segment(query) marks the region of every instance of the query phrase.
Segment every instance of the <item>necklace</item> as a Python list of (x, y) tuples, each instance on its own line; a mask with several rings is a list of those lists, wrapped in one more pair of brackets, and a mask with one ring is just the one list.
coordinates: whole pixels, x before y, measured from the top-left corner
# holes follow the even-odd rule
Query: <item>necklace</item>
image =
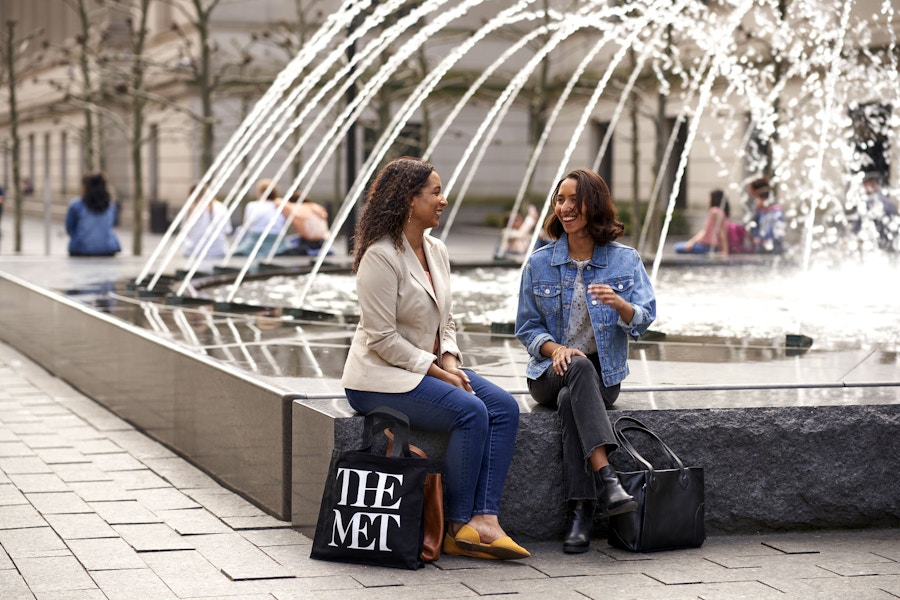
[(593, 255), (593, 251), (592, 251), (582, 258), (578, 256), (576, 256), (573, 252), (569, 251), (569, 257), (573, 260), (581, 262), (584, 261), (589, 260), (592, 256)]

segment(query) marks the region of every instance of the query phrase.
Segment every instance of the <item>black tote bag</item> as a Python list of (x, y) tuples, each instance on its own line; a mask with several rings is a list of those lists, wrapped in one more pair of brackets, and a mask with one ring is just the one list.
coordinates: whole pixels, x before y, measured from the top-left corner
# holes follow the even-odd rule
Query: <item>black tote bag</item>
[[(648, 552), (701, 546), (705, 539), (705, 525), (704, 521), (705, 501), (704, 474), (702, 467), (685, 467), (678, 457), (661, 438), (638, 420), (628, 416), (617, 419), (614, 429), (619, 444), (643, 470), (617, 473), (623, 487), (639, 504), (635, 511), (610, 517), (609, 524), (608, 541), (612, 546), (636, 552)], [(629, 438), (628, 434), (638, 434), (648, 437), (665, 455), (673, 468), (656, 468), (637, 451)]]
[[(316, 559), (400, 568), (416, 569), (422, 566), (424, 488), (427, 470), (427, 461), (410, 453), (409, 444), (409, 424), (405, 415), (388, 407), (380, 407), (366, 415), (362, 446), (356, 450), (342, 452), (334, 451), (324, 490), (310, 557)], [(370, 453), (375, 434), (387, 428), (392, 428), (395, 442), (388, 456)]]

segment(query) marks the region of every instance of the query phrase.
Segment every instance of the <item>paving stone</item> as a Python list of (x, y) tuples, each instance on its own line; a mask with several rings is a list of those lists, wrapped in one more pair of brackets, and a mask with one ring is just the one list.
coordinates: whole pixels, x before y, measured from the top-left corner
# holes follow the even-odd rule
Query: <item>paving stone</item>
[(180, 550), (193, 550), (194, 546), (164, 524), (144, 524), (140, 525), (116, 525), (111, 527), (138, 552), (150, 552)]
[(736, 569), (727, 569), (703, 559), (688, 560), (684, 559), (667, 564), (660, 561), (656, 561), (644, 565), (641, 570), (647, 576), (668, 585), (681, 584), (690, 584), (756, 580), (761, 570), (756, 568)]
[(50, 492), (48, 493), (33, 493), (27, 495), (27, 499), (37, 511), (44, 515), (57, 514), (92, 513), (96, 512), (82, 500), (78, 495), (73, 492)]
[(170, 589), (150, 568), (139, 569), (95, 571), (90, 574), (109, 600), (141, 600), (145, 599), (160, 600), (178, 600), (177, 596)]
[(173, 487), (159, 489), (146, 489), (128, 490), (133, 497), (152, 511), (163, 510), (188, 509), (201, 507), (197, 503), (184, 493)]
[(192, 536), (191, 541), (202, 555), (232, 580), (267, 579), (293, 577), (292, 573), (257, 547), (238, 534), (217, 534)]
[(6, 505), (0, 506), (0, 530), (41, 527), (46, 526), (44, 518), (35, 509), (30, 503), (23, 505)]
[(88, 505), (97, 512), (96, 513), (110, 525), (141, 524), (155, 524), (163, 522), (161, 518), (141, 504), (135, 500), (127, 500), (125, 501), (99, 502), (92, 502)]
[(96, 538), (105, 538), (118, 537), (118, 534), (101, 517), (94, 513), (88, 514), (62, 514), (44, 515), (47, 522), (56, 530), (60, 537), (66, 540)]
[(83, 440), (93, 440), (104, 439), (105, 436), (96, 429), (83, 423), (81, 426), (73, 427), (68, 427), (58, 431), (57, 432), (60, 436), (71, 443)]
[(33, 434), (25, 436), (21, 436), (20, 440), (34, 450), (45, 448), (72, 448), (71, 444), (55, 433), (53, 434)]
[(93, 589), (97, 587), (95, 583), (74, 557), (70, 555), (68, 556), (21, 558), (15, 560), (17, 567), (33, 593), (37, 595), (47, 592), (54, 592), (72, 590)]
[(135, 500), (135, 497), (132, 492), (124, 490), (116, 483), (109, 481), (84, 481), (82, 482), (73, 482), (69, 484), (73, 490), (87, 502)]
[(173, 455), (166, 457), (146, 457), (136, 456), (145, 464), (156, 472), (174, 486), (186, 492), (199, 489), (208, 489), (213, 488), (222, 492), (226, 491), (212, 478), (199, 469), (191, 465), (182, 459)]
[(196, 597), (216, 596), (220, 597), (229, 596), (234, 590), (233, 583), (217, 567), (195, 550), (185, 552), (159, 552), (149, 553), (142, 557), (151, 568), (177, 596), (185, 598)]
[(202, 507), (196, 508), (153, 511), (159, 518), (180, 535), (190, 535), (231, 533), (232, 529), (219, 519)]
[(73, 442), (72, 447), (83, 455), (110, 454), (120, 453), (124, 451), (122, 447), (107, 439), (98, 439), (94, 440), (82, 440)]
[[(280, 600), (308, 600), (312, 598), (318, 599), (320, 591), (336, 592), (341, 591), (352, 593), (366, 590), (352, 577), (341, 575), (325, 575), (312, 577), (300, 577), (292, 579), (257, 580), (233, 582), (233, 588), (241, 593), (268, 592)], [(405, 596), (400, 594), (405, 590), (395, 588), (396, 598), (415, 598), (410, 594)], [(422, 596), (422, 598), (436, 598), (436, 596)]]
[(33, 600), (34, 596), (28, 588), (26, 581), (16, 569), (5, 569), (0, 571), (0, 589), (4, 598), (19, 600)]
[(163, 445), (142, 433), (133, 429), (131, 430), (113, 431), (107, 432), (105, 437), (111, 442), (119, 446), (133, 456), (146, 464), (148, 459), (181, 460), (170, 450)]
[(189, 489), (184, 492), (223, 520), (230, 517), (248, 517), (269, 516), (251, 503), (219, 486), (213, 488)]
[(273, 529), (253, 530), (241, 531), (242, 536), (255, 545), (259, 547), (276, 546), (306, 546), (308, 551), (312, 543), (311, 539), (298, 531), (289, 529)]
[(28, 504), (28, 501), (24, 495), (20, 492), (16, 486), (11, 483), (0, 484), (0, 506), (19, 505)]
[(252, 516), (222, 517), (222, 520), (232, 528), (239, 531), (247, 530), (270, 529), (288, 529), (291, 527), (289, 523), (264, 514)]
[(70, 554), (69, 549), (53, 529), (47, 526), (41, 527), (0, 530), (0, 544), (12, 559), (48, 556), (64, 556)]
[[(398, 589), (390, 586), (385, 588), (363, 588), (359, 591), (347, 590), (317, 590), (315, 596), (319, 600), (389, 600), (398, 598)], [(405, 587), (400, 589), (411, 598), (460, 598), (477, 597), (476, 593), (461, 583), (455, 582), (442, 585), (423, 585), (411, 589)]]
[[(11, 558), (4, 549), (0, 546), (0, 571), (10, 569), (14, 569), (15, 566)], [(1, 590), (4, 588), (0, 587), (0, 589)]]
[(33, 456), (0, 459), (0, 469), (7, 474), (8, 477), (13, 474), (53, 474), (52, 468), (40, 458), (35, 455)]
[(69, 491), (69, 486), (64, 482), (54, 473), (43, 474), (23, 473), (9, 473), (9, 478), (23, 493), (54, 492), (60, 492)]
[(56, 464), (51, 467), (52, 471), (58, 475), (62, 480), (68, 483), (85, 482), (111, 482), (112, 479), (110, 475), (101, 471), (91, 463), (82, 464)]
[(0, 457), (5, 458), (9, 457), (32, 456), (34, 455), (33, 450), (21, 441), (6, 441), (4, 442), (0, 442)]
[(287, 569), (293, 574), (299, 577), (325, 577), (331, 575), (350, 576), (358, 571), (358, 565), (335, 563), (310, 559), (310, 546), (285, 546), (266, 546), (259, 549), (272, 558)]
[(123, 539), (116, 537), (114, 538), (79, 539), (68, 540), (68, 545), (72, 552), (88, 571), (123, 569), (138, 569), (147, 568), (146, 564), (132, 547), (127, 544)]
[(40, 593), (36, 596), (36, 600), (108, 600), (108, 597), (97, 587), (92, 589), (69, 590)]
[(134, 471), (147, 469), (146, 465), (128, 454), (123, 452), (112, 454), (96, 454), (91, 456), (91, 461), (101, 470), (106, 472), (121, 471)]
[(66, 464), (87, 463), (91, 460), (79, 452), (70, 447), (64, 448), (55, 447), (57, 448), (36, 448), (34, 451), (39, 458), (49, 465), (56, 464)]
[(150, 469), (144, 468), (139, 470), (125, 471), (113, 471), (109, 472), (110, 477), (125, 490), (162, 489), (173, 489), (171, 484)]

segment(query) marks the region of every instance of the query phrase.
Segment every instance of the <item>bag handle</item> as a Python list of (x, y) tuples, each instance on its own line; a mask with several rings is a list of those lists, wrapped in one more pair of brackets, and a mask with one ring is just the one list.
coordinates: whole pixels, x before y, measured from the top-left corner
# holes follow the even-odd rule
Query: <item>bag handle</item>
[(374, 435), (384, 431), (389, 428), (393, 430), (396, 441), (388, 451), (388, 456), (396, 458), (412, 456), (409, 443), (409, 422), (407, 416), (401, 412), (386, 406), (379, 406), (366, 414), (364, 426), (364, 444), (362, 450), (370, 450), (374, 442)]
[[(623, 416), (616, 421), (614, 428), (617, 440), (636, 462), (644, 466), (649, 473), (649, 480), (651, 487), (655, 484), (654, 469), (651, 463), (638, 452), (625, 433), (629, 431), (638, 431), (648, 436), (660, 446), (664, 452), (680, 471), (679, 478), (679, 483), (682, 488), (687, 488), (690, 483), (690, 476), (688, 471), (681, 460), (667, 444), (654, 432), (642, 423), (633, 417)], [(625, 425), (620, 428), (619, 423), (623, 421), (627, 423), (635, 423), (635, 425)]]

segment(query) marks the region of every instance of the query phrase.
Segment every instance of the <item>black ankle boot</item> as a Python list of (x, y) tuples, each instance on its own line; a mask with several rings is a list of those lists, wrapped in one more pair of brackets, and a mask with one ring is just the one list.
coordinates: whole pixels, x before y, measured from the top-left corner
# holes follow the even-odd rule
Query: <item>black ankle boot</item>
[(637, 509), (637, 502), (623, 489), (616, 473), (610, 464), (595, 472), (598, 497), (601, 507), (607, 516), (611, 516), (626, 513)]
[(568, 517), (569, 525), (563, 541), (563, 549), (565, 553), (583, 553), (589, 550), (593, 520), (594, 506), (591, 500), (576, 500), (569, 503)]

